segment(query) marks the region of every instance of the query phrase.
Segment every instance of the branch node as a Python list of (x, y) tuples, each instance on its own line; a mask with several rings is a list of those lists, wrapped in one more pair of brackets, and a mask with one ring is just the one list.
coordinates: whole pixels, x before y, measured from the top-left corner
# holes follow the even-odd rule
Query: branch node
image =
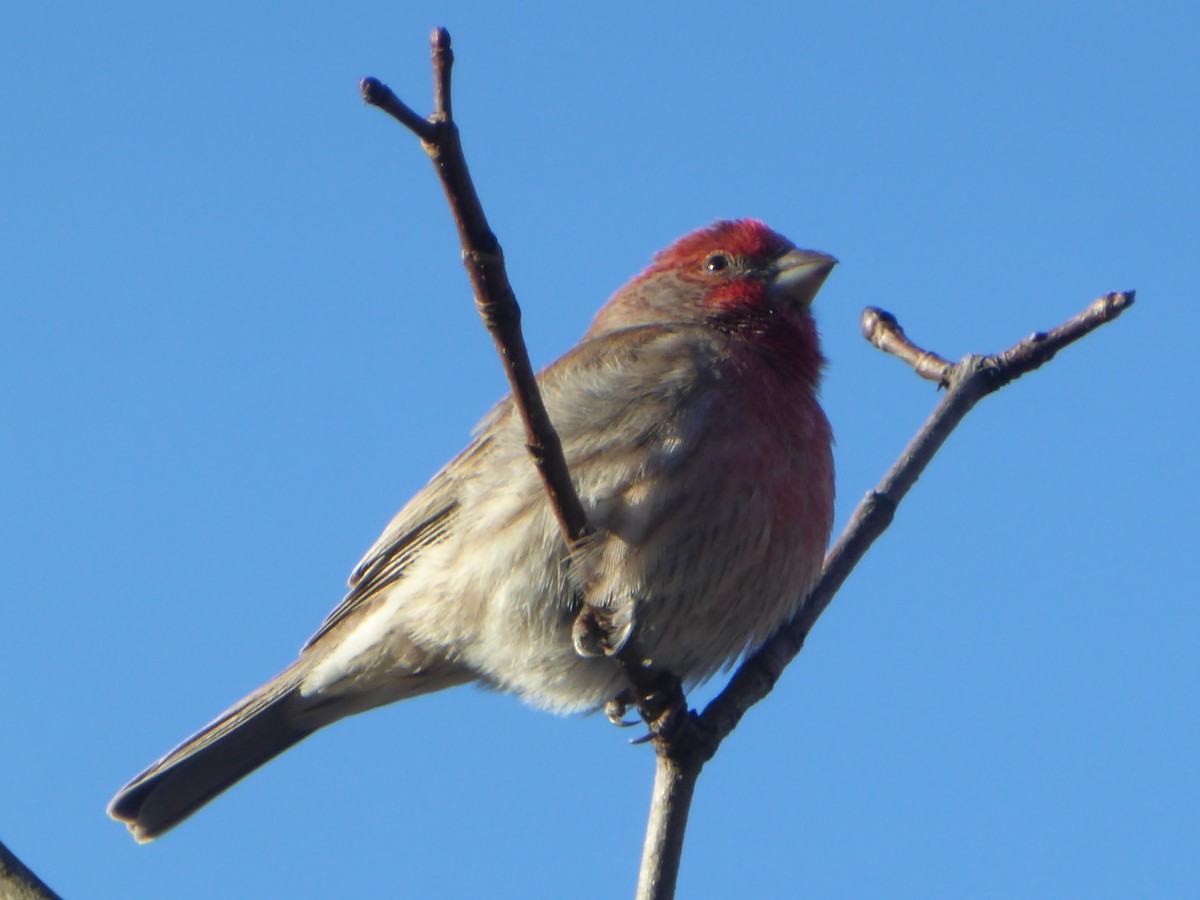
[[(479, 248), (464, 249), (461, 255), (464, 265), (473, 265), (482, 268), (503, 265), (504, 261), (503, 254), (494, 235), (489, 231), (486, 238), (491, 238), (478, 241), (483, 246)], [(493, 248), (488, 249), (489, 243)]]
[(889, 493), (873, 489), (866, 494), (863, 502), (865, 511), (872, 516), (877, 516), (882, 519), (884, 528), (890, 525), (893, 520), (898, 507), (897, 501), (893, 500)]

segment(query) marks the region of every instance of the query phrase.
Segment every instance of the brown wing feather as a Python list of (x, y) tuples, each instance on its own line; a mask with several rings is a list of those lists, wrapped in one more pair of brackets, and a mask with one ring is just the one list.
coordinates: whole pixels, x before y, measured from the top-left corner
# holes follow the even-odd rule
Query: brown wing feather
[(444, 539), (458, 509), (458, 501), (453, 500), (406, 530), (389, 528), (384, 537), (389, 539), (376, 544), (352, 574), (350, 591), (324, 621), (316, 632), (305, 644), (303, 650), (307, 650), (374, 595), (403, 576), (409, 564), (421, 550)]

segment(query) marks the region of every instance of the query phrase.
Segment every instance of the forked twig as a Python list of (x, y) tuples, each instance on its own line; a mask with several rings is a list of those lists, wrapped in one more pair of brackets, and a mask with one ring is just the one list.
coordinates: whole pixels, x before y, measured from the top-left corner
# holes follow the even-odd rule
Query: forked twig
[[(909, 363), (920, 376), (947, 386), (946, 394), (877, 486), (862, 499), (825, 559), (822, 574), (797, 617), (745, 661), (722, 693), (709, 704), (700, 719), (705, 727), (721, 739), (730, 732), (745, 711), (768, 692), (784, 668), (800, 650), (810, 630), (871, 544), (890, 525), (896, 509), (955, 427), (980, 400), (1049, 361), (1060, 350), (1118, 316), (1134, 303), (1134, 291), (1106, 294), (1050, 333), (1035, 333), (1009, 349), (990, 356), (969, 355), (957, 364), (934, 368), (925, 362), (941, 358), (910, 343), (891, 315), (883, 314), (891, 324), (880, 325), (882, 331), (866, 328), (867, 320), (876, 320), (881, 311), (870, 307), (863, 312), (864, 333), (873, 344)], [(902, 341), (906, 349), (895, 352)]]
[[(431, 33), (432, 63), (434, 75), (434, 113), (423, 119), (376, 78), (365, 78), (359, 83), (364, 101), (389, 113), (421, 140), (424, 150), (434, 163), (459, 233), (464, 264), (472, 286), (477, 309), (498, 350), (525, 430), (527, 447), (537, 467), (568, 547), (579, 547), (593, 532), (572, 482), (560, 440), (550, 420), (538, 388), (520, 326), (521, 312), (506, 272), (502, 250), (487, 221), (463, 154), (459, 132), (452, 116), (451, 83), (453, 56), (449, 32), (439, 27)], [(634, 702), (654, 733), (667, 731), (680, 721), (685, 705), (678, 678), (646, 663), (635, 634), (614, 655), (632, 686)], [(587, 604), (587, 585), (582, 585), (581, 609), (576, 620), (577, 643), (608, 648), (604, 611)]]
[(653, 738), (658, 752), (658, 767), (639, 884), (639, 898), (671, 898), (694, 784), (700, 770), (751, 707), (767, 696), (788, 664), (799, 654), (810, 631), (861, 558), (892, 522), (896, 509), (955, 427), (981, 399), (1049, 361), (1059, 350), (1115, 318), (1134, 303), (1134, 291), (1105, 295), (1049, 334), (1036, 333), (1005, 351), (989, 356), (968, 356), (955, 365), (909, 341), (893, 315), (874, 308), (865, 309), (861, 319), (864, 336), (873, 344), (909, 364), (918, 375), (948, 388), (947, 393), (877, 486), (858, 504), (843, 532), (827, 554), (820, 577), (798, 615), (744, 661), (723, 690), (699, 716), (692, 715), (678, 734)]
[(552, 425), (539, 392), (520, 328), (520, 309), (507, 276), (502, 249), (488, 223), (463, 156), (458, 129), (451, 116), (450, 79), (453, 61), (449, 33), (443, 28), (437, 28), (431, 38), (435, 88), (435, 111), (426, 119), (419, 116), (378, 79), (366, 78), (359, 84), (365, 101), (389, 113), (418, 137), (437, 170), (460, 236), (463, 258), (479, 312), (499, 352), (525, 428), (527, 444), (545, 484), (558, 520), (569, 545), (574, 545), (591, 533), (584, 510), (571, 482), (560, 441)]

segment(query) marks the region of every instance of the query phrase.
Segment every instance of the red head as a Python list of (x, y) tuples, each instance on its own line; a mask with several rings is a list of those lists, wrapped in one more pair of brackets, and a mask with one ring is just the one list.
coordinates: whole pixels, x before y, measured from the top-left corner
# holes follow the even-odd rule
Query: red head
[(597, 315), (587, 337), (634, 326), (683, 322), (707, 322), (736, 331), (762, 329), (770, 317), (803, 315), (837, 260), (817, 251), (799, 250), (789, 241), (757, 220), (722, 221), (687, 235), (654, 256), (652, 265), (615, 294)]
[(651, 266), (617, 292), (599, 312), (586, 336), (590, 338), (632, 327), (684, 323), (706, 324), (732, 334), (758, 337), (786, 353), (813, 357), (819, 369), (819, 350), (809, 306), (837, 260), (823, 253), (797, 249), (795, 245), (757, 220), (722, 221), (687, 235), (656, 255)]

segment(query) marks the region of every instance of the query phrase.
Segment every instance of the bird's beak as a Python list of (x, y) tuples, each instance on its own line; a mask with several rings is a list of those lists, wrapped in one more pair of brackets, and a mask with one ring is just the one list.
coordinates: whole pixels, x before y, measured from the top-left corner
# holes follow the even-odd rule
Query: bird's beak
[(773, 297), (783, 301), (804, 306), (811, 304), (826, 278), (838, 261), (834, 257), (817, 251), (793, 249), (778, 257), (773, 266), (768, 289)]

